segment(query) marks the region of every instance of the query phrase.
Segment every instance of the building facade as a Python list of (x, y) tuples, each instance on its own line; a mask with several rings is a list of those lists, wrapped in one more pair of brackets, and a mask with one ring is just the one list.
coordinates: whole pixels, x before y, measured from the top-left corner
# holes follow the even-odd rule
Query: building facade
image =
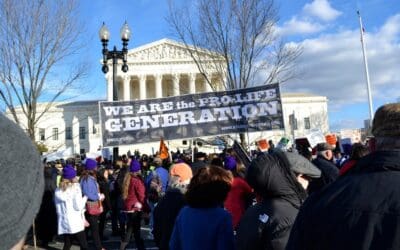
[[(128, 51), (128, 60), (129, 72), (123, 73), (118, 66), (117, 76), (118, 100), (137, 100), (157, 98), (222, 90), (224, 78), (210, 68), (208, 79), (211, 79), (211, 86), (207, 82), (190, 56), (183, 44), (167, 39), (163, 39)], [(79, 101), (67, 103), (55, 103), (37, 124), (37, 141), (47, 146), (50, 152), (64, 149), (70, 147), (74, 153), (96, 152), (102, 147), (98, 101)], [(324, 133), (328, 133), (327, 97), (306, 94), (285, 93), (281, 95), (285, 130), (263, 131), (247, 134), (248, 144), (253, 145), (258, 139), (271, 139), (276, 142), (283, 136), (290, 138), (304, 137), (309, 130), (317, 128)], [(149, 143), (145, 144), (120, 146), (120, 155), (130, 151), (138, 150), (143, 153), (154, 154), (158, 149), (159, 143)], [(168, 141), (169, 149), (174, 150), (188, 148), (191, 143), (187, 143), (197, 138), (182, 138), (182, 140)], [(112, 101), (112, 73), (106, 73), (107, 101)], [(203, 144), (200, 150), (208, 152), (215, 152), (216, 147)], [(39, 110), (45, 107), (45, 103), (38, 106)], [(204, 51), (204, 58), (211, 52)], [(230, 135), (235, 138), (239, 135)], [(20, 124), (26, 124), (23, 120)]]
[[(128, 70), (125, 74), (118, 65), (117, 78), (118, 100), (136, 100), (167, 97), (205, 92), (209, 92), (213, 90), (223, 90), (222, 84), (223, 78), (217, 71), (212, 70), (214, 63), (211, 59), (209, 65), (208, 78), (211, 82), (211, 85), (207, 83), (204, 77), (200, 73), (196, 64), (183, 44), (167, 39), (163, 39), (128, 51)], [(107, 100), (112, 102), (112, 89), (113, 85), (112, 72), (109, 72), (105, 75), (107, 83)], [(213, 56), (210, 52), (204, 51), (204, 58)]]

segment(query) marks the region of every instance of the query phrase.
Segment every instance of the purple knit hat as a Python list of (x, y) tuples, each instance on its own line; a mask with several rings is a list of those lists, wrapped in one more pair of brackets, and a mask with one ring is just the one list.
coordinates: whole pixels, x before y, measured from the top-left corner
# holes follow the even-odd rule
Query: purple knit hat
[(224, 161), (224, 165), (225, 169), (229, 170), (233, 170), (236, 169), (237, 163), (234, 157), (233, 156), (229, 156), (227, 157), (226, 157)]
[(65, 166), (62, 171), (62, 177), (65, 179), (71, 180), (71, 179), (75, 178), (77, 174), (76, 171), (72, 165), (69, 164)]
[(85, 162), (85, 169), (88, 170), (95, 170), (93, 169), (97, 168), (97, 162), (93, 159), (87, 158)]
[(133, 159), (130, 164), (130, 172), (137, 172), (141, 170), (141, 168), (140, 164), (137, 160)]

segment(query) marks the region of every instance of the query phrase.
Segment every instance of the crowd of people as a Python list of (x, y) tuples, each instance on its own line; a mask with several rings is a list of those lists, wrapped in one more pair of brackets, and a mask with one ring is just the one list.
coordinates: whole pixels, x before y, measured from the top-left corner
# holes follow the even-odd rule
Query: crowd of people
[[(22, 214), (36, 215), (35, 225), (38, 239), (45, 248), (56, 234), (64, 236), (64, 249), (70, 249), (72, 239), (76, 239), (82, 249), (89, 249), (88, 236), (92, 239), (93, 247), (99, 250), (104, 249), (102, 243), (107, 237), (104, 230), (107, 220), (111, 220), (112, 235), (121, 237), (120, 250), (126, 249), (133, 237), (137, 249), (146, 249), (140, 227), (145, 223), (149, 225), (155, 243), (159, 249), (183, 250), (224, 249), (308, 249), (400, 249), (400, 188), (400, 104), (387, 104), (377, 109), (372, 128), (374, 147), (361, 143), (346, 146), (341, 150), (327, 142), (321, 142), (314, 147), (315, 153), (277, 148), (255, 153), (249, 166), (245, 167), (233, 149), (226, 149), (223, 153), (207, 155), (199, 151), (192, 160), (189, 155), (178, 153), (163, 159), (157, 154), (148, 156), (144, 154), (122, 155), (113, 163), (102, 158), (77, 160), (71, 159), (46, 163), (44, 169), (44, 194), (39, 202)], [(17, 238), (6, 243), (10, 247), (24, 237), (19, 229)], [(33, 187), (40, 189), (43, 184), (38, 180)], [(21, 208), (26, 205), (20, 201)]]

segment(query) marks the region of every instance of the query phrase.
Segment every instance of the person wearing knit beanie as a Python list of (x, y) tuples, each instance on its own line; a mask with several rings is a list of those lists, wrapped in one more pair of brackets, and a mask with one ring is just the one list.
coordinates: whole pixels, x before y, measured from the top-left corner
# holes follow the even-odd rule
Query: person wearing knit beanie
[(237, 165), (236, 159), (232, 156), (227, 156), (224, 161), (224, 166), (226, 170), (230, 170), (231, 171), (236, 169)]
[[(93, 159), (87, 158), (85, 161), (85, 171), (83, 171), (80, 177), (80, 184), (83, 196), (87, 196), (89, 201), (94, 202), (102, 202), (105, 198), (104, 194), (100, 193), (99, 186), (97, 179), (97, 162)], [(99, 215), (85, 213), (86, 220), (89, 222), (89, 227), (92, 234), (92, 238), (96, 249), (103, 249), (98, 228)]]
[(179, 213), (182, 207), (186, 204), (184, 198), (184, 194), (186, 191), (192, 177), (192, 170), (188, 164), (184, 163), (177, 163), (172, 165), (170, 169), (169, 174), (168, 188), (164, 196), (160, 200), (155, 208), (153, 214), (154, 214), (153, 231), (154, 239), (159, 249), (169, 249), (168, 245), (170, 237), (171, 236), (175, 220)]
[(62, 169), (62, 179), (58, 187), (55, 191), (54, 200), (57, 214), (58, 230), (58, 235), (63, 235), (64, 241), (64, 245), (63, 249), (70, 249), (72, 245), (72, 239), (76, 237), (82, 249), (88, 249), (88, 245), (85, 233), (85, 223), (87, 223), (84, 218), (85, 207), (88, 197), (82, 194), (81, 188), (76, 177), (76, 171), (72, 165), (68, 164)]
[(129, 167), (130, 172), (137, 172), (141, 170), (141, 166), (139, 162), (137, 160), (133, 159), (130, 164), (130, 169)]
[(62, 171), (62, 177), (65, 179), (71, 180), (75, 178), (77, 174), (77, 173), (73, 166), (69, 164), (65, 166)]
[(32, 142), (21, 128), (0, 113), (0, 129), (1, 133), (0, 148), (0, 167), (2, 171), (0, 178), (0, 243), (1, 249), (10, 249), (14, 247), (17, 249), (21, 249), (24, 242), (23, 239), (32, 223), (32, 222), (38, 211), (41, 203), (44, 189), (44, 179), (43, 168), (38, 151)]
[(89, 158), (87, 158), (85, 162), (85, 170), (93, 170), (97, 168), (97, 161), (93, 159)]
[(132, 234), (134, 235), (136, 245), (137, 249), (141, 250), (145, 249), (144, 241), (141, 236), (140, 231), (142, 216), (142, 209), (145, 205), (145, 201), (146, 191), (143, 179), (141, 175), (141, 168), (140, 164), (136, 159), (132, 159), (129, 166), (129, 173), (127, 173), (124, 179), (122, 187), (123, 211), (127, 212), (126, 216), (127, 216), (126, 230), (125, 234), (122, 238), (120, 245), (120, 249), (125, 250), (130, 241)]

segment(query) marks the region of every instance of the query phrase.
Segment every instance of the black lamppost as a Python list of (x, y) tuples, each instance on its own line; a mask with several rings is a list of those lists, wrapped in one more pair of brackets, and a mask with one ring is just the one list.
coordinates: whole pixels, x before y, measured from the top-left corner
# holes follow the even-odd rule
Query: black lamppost
[[(102, 70), (105, 74), (109, 71), (107, 60), (112, 59), (113, 72), (112, 76), (113, 92), (113, 101), (118, 101), (118, 91), (116, 82), (117, 68), (118, 59), (121, 59), (123, 62), (121, 70), (126, 73), (128, 71), (127, 58), (127, 54), (128, 50), (127, 47), (131, 32), (126, 21), (122, 27), (120, 33), (121, 38), (123, 47), (121, 51), (118, 51), (115, 45), (112, 51), (108, 51), (108, 44), (110, 33), (104, 22), (99, 32), (99, 36), (103, 47), (102, 51), (103, 57), (103, 63)], [(113, 147), (113, 160), (116, 160), (119, 154), (118, 147)]]

